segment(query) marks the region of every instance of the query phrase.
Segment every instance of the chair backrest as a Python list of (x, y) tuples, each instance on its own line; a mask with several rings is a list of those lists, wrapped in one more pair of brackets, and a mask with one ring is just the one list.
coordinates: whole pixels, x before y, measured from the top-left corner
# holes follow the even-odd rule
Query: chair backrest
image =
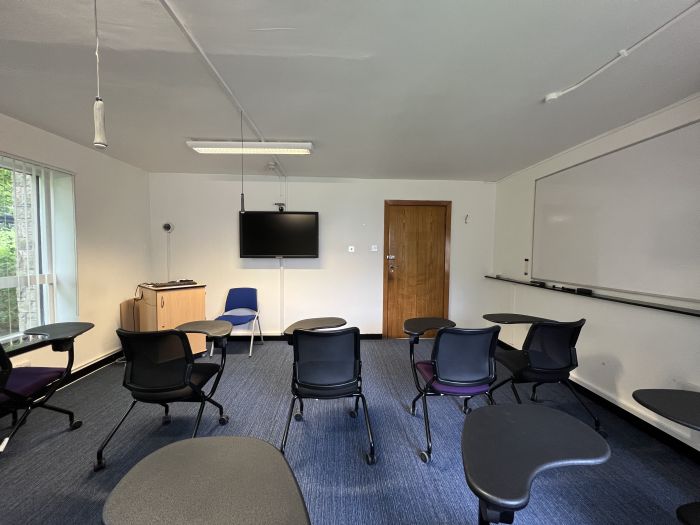
[(184, 332), (177, 330), (167, 330), (152, 332), (134, 332), (118, 329), (117, 334), (120, 338), (126, 361), (124, 380), (124, 386), (130, 390), (145, 392), (160, 392), (179, 389), (188, 385), (193, 358), (188, 338)]
[(11, 373), (12, 369), (12, 364), (10, 360), (7, 356), (1, 343), (0, 346), (0, 389), (4, 388)]
[(303, 330), (295, 330), (292, 337), (294, 356), (295, 379), (297, 383), (309, 385), (330, 387), (357, 382), (360, 374), (360, 330), (355, 327), (336, 330), (319, 331)]
[(258, 310), (257, 297), (257, 288), (251, 288), (243, 287), (241, 288), (233, 288), (229, 290), (225, 305), (225, 311), (229, 311), (240, 308), (245, 308), (256, 311)]
[(579, 321), (567, 322), (543, 322), (533, 323), (527, 335), (522, 348), (528, 358), (530, 368), (548, 371), (569, 371), (575, 369), (578, 365), (575, 346), (582, 328), (586, 320), (581, 318)]
[(500, 326), (493, 326), (488, 328), (476, 329), (452, 328), (443, 328), (438, 331), (434, 342), (431, 359), (434, 363), (436, 376), (439, 382), (464, 386), (490, 384), (495, 378), (495, 354)]

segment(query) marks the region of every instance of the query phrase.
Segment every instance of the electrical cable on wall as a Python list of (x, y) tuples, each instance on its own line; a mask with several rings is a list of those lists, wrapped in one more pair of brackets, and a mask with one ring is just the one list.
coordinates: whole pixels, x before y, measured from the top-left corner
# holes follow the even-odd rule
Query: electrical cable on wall
[[(244, 155), (242, 154), (240, 155), (241, 167), (241, 193), (240, 212), (245, 214), (244, 189)], [(243, 134), (243, 121), (244, 113), (242, 108), (239, 115), (241, 115), (240, 122), (240, 129), (241, 149), (243, 149), (243, 141), (244, 143)]]

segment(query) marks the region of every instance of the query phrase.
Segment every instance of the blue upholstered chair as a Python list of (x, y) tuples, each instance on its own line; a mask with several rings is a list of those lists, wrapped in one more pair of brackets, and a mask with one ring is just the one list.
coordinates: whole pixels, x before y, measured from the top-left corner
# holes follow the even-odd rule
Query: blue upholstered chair
[(453, 396), (464, 397), (463, 413), (469, 414), (468, 400), (477, 395), (486, 395), (491, 404), (490, 386), (495, 380), (496, 375), (495, 362), (495, 352), (500, 326), (493, 326), (488, 328), (479, 329), (443, 328), (437, 332), (430, 360), (416, 362), (412, 344), (410, 353), (413, 375), (418, 394), (411, 403), (411, 415), (415, 415), (417, 400), (422, 399), (427, 448), (420, 452), (421, 461), (427, 463), (431, 460), (432, 448), (427, 402), (427, 396)]
[(249, 353), (249, 357), (252, 356), (252, 350), (255, 332), (255, 324), (257, 323), (258, 330), (260, 338), (260, 345), (264, 342), (260, 325), (257, 297), (257, 289), (244, 287), (242, 288), (233, 288), (229, 290), (226, 301), (224, 314), (216, 318), (218, 320), (225, 320), (236, 326), (251, 324), (251, 335)]

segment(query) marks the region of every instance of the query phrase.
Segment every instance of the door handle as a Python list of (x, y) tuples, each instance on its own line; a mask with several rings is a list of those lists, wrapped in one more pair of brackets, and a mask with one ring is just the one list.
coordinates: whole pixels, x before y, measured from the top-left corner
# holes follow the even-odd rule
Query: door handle
[(386, 258), (388, 260), (395, 260), (395, 255), (387, 255)]
[(161, 297), (161, 308), (164, 308), (164, 297)]
[(389, 269), (390, 273), (391, 273), (395, 272), (393, 271), (399, 268), (393, 264), (389, 266)]

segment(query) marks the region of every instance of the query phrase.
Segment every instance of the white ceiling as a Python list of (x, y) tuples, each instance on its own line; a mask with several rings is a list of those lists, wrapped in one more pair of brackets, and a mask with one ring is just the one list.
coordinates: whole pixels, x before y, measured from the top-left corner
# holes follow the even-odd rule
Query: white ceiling
[[(700, 91), (700, 8), (583, 87), (551, 104), (542, 103), (543, 95), (576, 82), (689, 5), (695, 0), (525, 0), (436, 0), (432, 1), (250, 0), (170, 0), (267, 139), (313, 141), (316, 149), (311, 157), (281, 159), (288, 176), (496, 180), (572, 146)], [(102, 95), (106, 103), (109, 155), (154, 172), (240, 172), (240, 158), (197, 155), (183, 144), (187, 138), (238, 138), (240, 117), (158, 0), (98, 1), (101, 37)], [(0, 0), (0, 112), (86, 145), (92, 142), (92, 104), (95, 94), (92, 0)], [(263, 172), (269, 158), (247, 158), (245, 172)]]

